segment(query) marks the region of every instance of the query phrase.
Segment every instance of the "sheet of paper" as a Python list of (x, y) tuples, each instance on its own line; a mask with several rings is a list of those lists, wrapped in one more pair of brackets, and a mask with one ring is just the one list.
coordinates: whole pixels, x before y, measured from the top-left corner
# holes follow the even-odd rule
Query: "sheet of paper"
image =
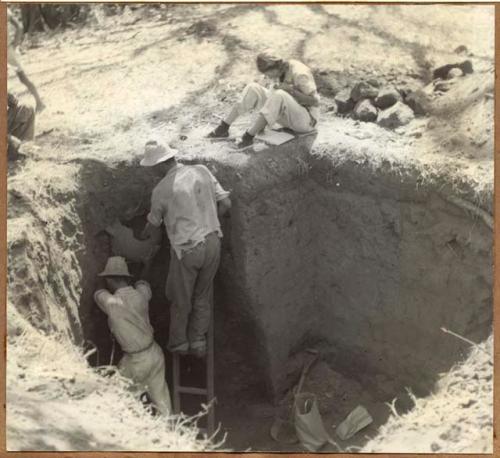
[(266, 129), (255, 137), (256, 138), (269, 144), (276, 145), (280, 145), (296, 137), (290, 133), (279, 131)]

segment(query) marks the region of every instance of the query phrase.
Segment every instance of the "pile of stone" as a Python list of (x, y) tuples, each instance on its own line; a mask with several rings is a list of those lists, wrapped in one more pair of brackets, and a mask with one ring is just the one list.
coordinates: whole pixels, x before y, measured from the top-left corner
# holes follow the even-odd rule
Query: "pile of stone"
[(366, 122), (374, 122), (383, 127), (393, 129), (406, 125), (417, 116), (424, 116), (430, 112), (432, 96), (434, 92), (444, 92), (448, 90), (457, 78), (473, 72), (472, 65), (469, 60), (456, 64), (448, 64), (438, 68), (433, 73), (434, 81), (428, 86), (421, 89), (409, 90), (392, 86), (381, 86), (377, 80), (359, 81), (353, 88), (349, 88), (339, 91), (334, 98), (338, 114)]
[(354, 119), (366, 122), (375, 122), (381, 126), (392, 129), (408, 124), (416, 115), (423, 115), (427, 113), (427, 97), (417, 91), (407, 92), (403, 90), (399, 90), (393, 86), (381, 87), (376, 80), (358, 82), (352, 89), (346, 89), (337, 93), (334, 99), (337, 106), (337, 113), (341, 115), (349, 116)]

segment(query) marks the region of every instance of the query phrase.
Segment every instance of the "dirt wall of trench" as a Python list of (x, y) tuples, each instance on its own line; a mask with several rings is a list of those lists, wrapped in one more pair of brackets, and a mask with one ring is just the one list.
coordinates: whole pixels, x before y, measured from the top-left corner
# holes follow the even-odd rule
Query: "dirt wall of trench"
[(417, 394), (427, 395), (440, 372), (446, 371), (467, 352), (468, 345), (440, 331), (444, 327), (477, 342), (484, 340), (490, 334), (492, 319), (492, 232), (482, 221), (449, 202), (441, 184), (419, 184), (417, 176), (409, 176), (402, 180), (399, 174), (393, 171), (371, 173), (361, 166), (349, 163), (336, 168), (334, 173), (328, 173), (329, 161), (324, 159), (313, 162), (311, 178), (314, 182), (317, 253), (316, 287), (317, 305), (322, 318), (316, 331), (332, 345), (331, 357), (337, 366), (346, 372), (361, 378), (366, 374), (386, 373), (403, 386), (411, 387)]
[[(247, 158), (243, 165), (239, 163), (199, 160), (183, 162), (204, 162), (216, 175), (225, 188), (231, 191), (233, 206), (230, 216), (223, 218), (221, 222), (224, 235), (220, 268), (215, 281), (216, 371), (219, 390), (239, 391), (260, 390), (263, 396), (271, 394), (283, 380), (282, 369), (292, 348), (297, 348), (312, 328), (313, 276), (314, 251), (310, 248), (313, 244), (308, 218), (302, 217), (308, 213), (309, 184), (304, 166), (313, 138), (304, 138), (292, 150), (277, 148)], [(105, 316), (93, 303), (93, 293), (98, 286), (97, 276), (111, 252), (110, 239), (102, 230), (116, 218), (127, 219), (136, 230), (145, 222), (151, 191), (160, 178), (155, 170), (124, 163), (111, 168), (97, 161), (83, 162), (79, 179), (81, 192), (77, 210), (82, 222), (86, 249), (79, 257), (82, 273), (82, 294), (80, 304), (80, 314), (86, 338), (98, 346), (100, 364), (108, 362), (111, 351), (111, 341)], [(150, 313), (157, 341), (166, 349), (169, 304), (163, 290), (168, 267), (169, 253), (166, 240), (153, 265), (151, 282), (153, 290)]]
[[(287, 385), (287, 362), (290, 355), (310, 344), (321, 347), (333, 364), (345, 373), (363, 382), (377, 374), (388, 376), (402, 387), (408, 386), (418, 395), (428, 395), (441, 372), (446, 371), (467, 352), (467, 344), (442, 332), (442, 326), (479, 343), (490, 334), (492, 319), (492, 231), (480, 219), (448, 201), (448, 196), (457, 194), (469, 200), (474, 194), (466, 185), (452, 190), (449, 183), (437, 181), (423, 183), (419, 173), (388, 169), (375, 171), (365, 164), (349, 162), (335, 167), (327, 157), (306, 156), (307, 168), (300, 167), (300, 153), (293, 151), (275, 152), (257, 158), (260, 170), (252, 170), (245, 178), (245, 184), (233, 182), (235, 202), (231, 217), (232, 226), (226, 247), (237, 260), (222, 276), (223, 282), (239, 294), (241, 301), (236, 301), (229, 307), (238, 309), (253, 323), (259, 337), (257, 357), (269, 392), (277, 396)], [(230, 176), (229, 171), (221, 171), (221, 176)]]
[[(233, 206), (230, 215), (221, 221), (224, 233), (221, 264), (216, 280), (215, 301), (217, 387), (219, 392), (243, 392), (247, 388), (271, 398), (280, 394), (287, 385), (287, 361), (294, 352), (314, 344), (326, 349), (327, 356), (339, 369), (356, 378), (379, 373), (386, 374), (421, 394), (429, 392), (438, 372), (449, 369), (466, 348), (462, 342), (440, 331), (441, 325), (479, 342), (490, 332), (492, 309), (491, 230), (440, 196), (445, 186), (437, 184), (423, 186), (416, 175), (405, 176), (388, 170), (375, 172), (362, 164), (349, 163), (334, 167), (328, 159), (308, 154), (312, 139), (303, 139), (291, 148), (276, 148), (246, 156), (244, 161), (204, 159), (226, 189), (231, 191)], [(109, 241), (101, 232), (114, 218), (126, 215), (139, 227), (144, 221), (152, 188), (160, 178), (154, 170), (127, 163), (110, 168), (99, 162), (83, 163), (80, 177), (82, 193), (78, 208), (84, 228), (86, 250), (80, 257), (83, 281), (80, 313), (86, 336), (98, 345), (102, 364), (109, 358), (110, 342), (106, 319), (93, 303), (92, 295), (97, 285), (96, 278), (110, 252)], [(168, 327), (168, 304), (163, 289), (168, 263), (168, 249), (165, 243), (153, 266), (151, 316), (158, 341), (165, 347)]]

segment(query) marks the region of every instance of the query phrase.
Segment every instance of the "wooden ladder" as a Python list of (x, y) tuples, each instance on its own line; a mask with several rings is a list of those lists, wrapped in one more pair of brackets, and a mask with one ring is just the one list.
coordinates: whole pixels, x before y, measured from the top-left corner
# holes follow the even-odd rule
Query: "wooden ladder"
[[(214, 375), (214, 329), (213, 306), (211, 308), (209, 328), (207, 334), (207, 349), (206, 356), (204, 357), (206, 369), (206, 381), (205, 388), (182, 386), (180, 378), (180, 364), (181, 356), (177, 353), (173, 353), (173, 407), (175, 415), (181, 413), (181, 394), (205, 396), (207, 405), (213, 401), (215, 402)], [(207, 428), (200, 428), (201, 432), (206, 432), (209, 437), (215, 432), (215, 407), (213, 402), (207, 412)]]

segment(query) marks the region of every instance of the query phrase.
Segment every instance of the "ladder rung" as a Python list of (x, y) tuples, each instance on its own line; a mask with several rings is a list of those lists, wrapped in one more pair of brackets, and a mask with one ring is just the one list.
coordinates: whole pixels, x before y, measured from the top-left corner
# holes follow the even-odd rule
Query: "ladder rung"
[(174, 412), (177, 414), (181, 413), (181, 394), (189, 394), (202, 396), (206, 396), (206, 404), (210, 406), (207, 417), (207, 428), (200, 431), (210, 435), (214, 434), (215, 430), (215, 409), (212, 401), (215, 401), (214, 378), (214, 314), (213, 297), (211, 297), (210, 304), (211, 310), (209, 328), (207, 334), (207, 351), (205, 356), (206, 368), (206, 388), (181, 386), (180, 374), (181, 370), (181, 359), (179, 354), (174, 353), (173, 358), (173, 388), (172, 399)]
[(189, 394), (198, 395), (206, 395), (208, 394), (207, 389), (203, 388), (192, 387), (178, 386), (177, 389), (179, 393)]

